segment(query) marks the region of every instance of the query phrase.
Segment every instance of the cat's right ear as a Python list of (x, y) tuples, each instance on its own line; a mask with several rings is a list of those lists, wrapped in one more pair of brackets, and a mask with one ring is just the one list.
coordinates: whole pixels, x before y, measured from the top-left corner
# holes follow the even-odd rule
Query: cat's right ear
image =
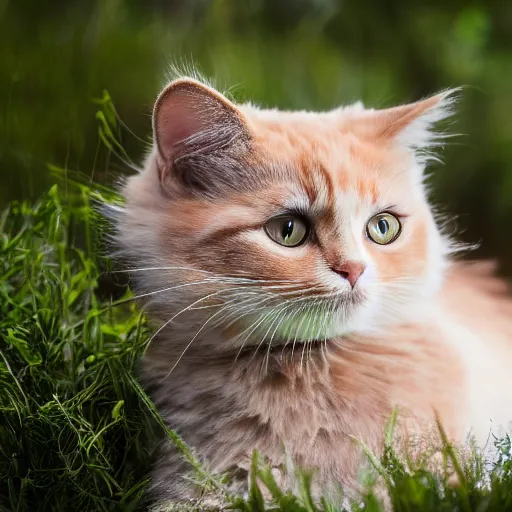
[(186, 78), (171, 82), (160, 94), (156, 101), (153, 113), (153, 124), (154, 140), (157, 150), (157, 160), (161, 181), (196, 181), (193, 176), (182, 175), (193, 173), (192, 165), (184, 165), (187, 161), (214, 154), (225, 153), (247, 147), (250, 136), (248, 127), (243, 115), (232, 102), (213, 89), (195, 80)]

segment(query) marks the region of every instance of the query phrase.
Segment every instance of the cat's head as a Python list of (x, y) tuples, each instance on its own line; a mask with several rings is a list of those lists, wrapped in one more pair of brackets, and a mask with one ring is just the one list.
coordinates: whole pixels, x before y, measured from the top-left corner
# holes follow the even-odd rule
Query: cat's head
[(211, 326), (224, 328), (232, 343), (300, 341), (337, 337), (349, 333), (375, 332), (393, 323), (407, 321), (424, 300), (433, 297), (442, 282), (448, 245), (439, 232), (424, 193), (424, 169), (431, 149), (443, 140), (431, 130), (434, 124), (448, 115), (452, 97), (449, 91), (412, 104), (381, 110), (366, 109), (360, 104), (327, 112), (290, 112), (260, 109), (250, 105), (237, 106), (212, 88), (192, 79), (180, 79), (169, 84), (158, 97), (153, 113), (154, 145), (143, 172), (129, 180), (124, 190), (127, 203), (119, 224), (119, 239), (134, 268), (143, 269), (135, 273), (136, 292), (150, 294), (155, 313), (164, 321), (177, 321), (179, 315), (200, 317), (204, 332)]

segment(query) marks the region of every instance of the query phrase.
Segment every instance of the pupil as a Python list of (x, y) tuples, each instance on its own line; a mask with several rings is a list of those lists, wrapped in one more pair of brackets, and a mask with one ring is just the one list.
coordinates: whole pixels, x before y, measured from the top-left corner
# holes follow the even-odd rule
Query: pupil
[(287, 220), (283, 225), (282, 235), (284, 240), (286, 240), (292, 235), (293, 231), (294, 224), (293, 220)]
[(381, 234), (385, 235), (387, 232), (389, 228), (389, 226), (388, 222), (384, 219), (380, 219), (378, 222), (378, 228)]

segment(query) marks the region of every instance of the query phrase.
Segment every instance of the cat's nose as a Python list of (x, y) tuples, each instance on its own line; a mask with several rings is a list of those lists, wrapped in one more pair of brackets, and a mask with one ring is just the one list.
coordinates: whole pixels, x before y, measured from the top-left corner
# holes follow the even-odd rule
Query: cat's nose
[(366, 266), (362, 263), (357, 261), (346, 261), (332, 268), (332, 270), (342, 277), (346, 279), (350, 284), (353, 289), (357, 281), (364, 271)]

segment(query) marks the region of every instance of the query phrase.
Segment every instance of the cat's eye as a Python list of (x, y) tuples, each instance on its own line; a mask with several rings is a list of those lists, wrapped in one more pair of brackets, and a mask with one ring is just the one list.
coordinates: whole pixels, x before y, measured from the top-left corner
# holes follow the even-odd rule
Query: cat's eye
[(295, 247), (300, 245), (305, 242), (308, 236), (309, 229), (305, 220), (298, 216), (280, 216), (272, 219), (264, 226), (266, 233), (272, 240), (281, 245), (288, 247)]
[(380, 245), (386, 245), (395, 241), (401, 233), (401, 224), (398, 218), (390, 213), (384, 212), (385, 213), (380, 213), (371, 218), (367, 225), (367, 236), (374, 242)]

